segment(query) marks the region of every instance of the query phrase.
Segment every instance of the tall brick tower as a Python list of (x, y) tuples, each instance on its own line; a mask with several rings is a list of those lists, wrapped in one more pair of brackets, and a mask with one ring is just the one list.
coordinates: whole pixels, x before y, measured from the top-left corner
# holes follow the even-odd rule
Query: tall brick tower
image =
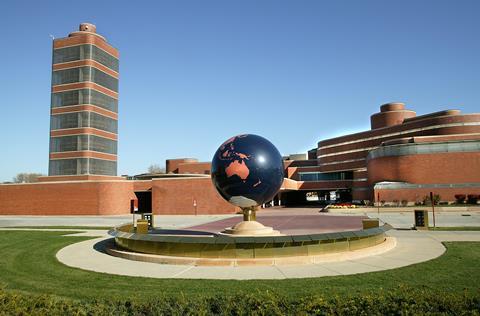
[(104, 37), (96, 33), (95, 25), (87, 23), (81, 23), (78, 31), (70, 33), (68, 37), (55, 39), (53, 45), (52, 85), (49, 163), (49, 180), (62, 179), (103, 179), (117, 175), (117, 138), (119, 55), (118, 50), (109, 45)]

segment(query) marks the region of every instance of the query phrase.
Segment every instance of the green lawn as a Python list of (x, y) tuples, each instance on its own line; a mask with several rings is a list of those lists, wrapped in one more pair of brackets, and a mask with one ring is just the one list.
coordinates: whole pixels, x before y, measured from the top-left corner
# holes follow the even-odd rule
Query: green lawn
[(478, 226), (460, 226), (458, 227), (429, 227), (429, 230), (442, 231), (480, 231), (480, 227)]
[(31, 231), (1, 231), (0, 236), (0, 286), (8, 290), (39, 294), (45, 293), (75, 299), (98, 299), (102, 300), (121, 299), (149, 300), (156, 298), (181, 296), (191, 298), (203, 296), (226, 295), (236, 295), (245, 293), (256, 293), (260, 295), (271, 293), (292, 298), (313, 295), (322, 295), (326, 296), (374, 293), (381, 291), (393, 291), (400, 287), (421, 288), (428, 290), (461, 294), (466, 289), (470, 293), (476, 295), (480, 294), (480, 243), (466, 242), (446, 243), (447, 253), (438, 259), (408, 267), (387, 271), (347, 276), (281, 280), (235, 281), (213, 280), (168, 280), (118, 276), (86, 271), (65, 266), (56, 260), (55, 255), (58, 250), (69, 244), (87, 239), (87, 237), (63, 237), (61, 232)]
[(11, 227), (2, 227), (5, 228), (12, 228), (31, 229), (69, 229), (90, 230), (109, 230), (113, 228), (113, 226), (15, 226)]

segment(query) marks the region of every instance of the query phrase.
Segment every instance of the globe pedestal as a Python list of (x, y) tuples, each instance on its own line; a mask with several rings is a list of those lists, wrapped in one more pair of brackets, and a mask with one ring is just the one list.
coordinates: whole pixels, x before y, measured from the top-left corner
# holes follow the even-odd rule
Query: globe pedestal
[(271, 227), (264, 226), (264, 225), (256, 221), (256, 210), (255, 206), (250, 208), (242, 208), (243, 214), (243, 221), (233, 226), (222, 231), (222, 234), (236, 236), (276, 236), (281, 235), (279, 231), (275, 230)]

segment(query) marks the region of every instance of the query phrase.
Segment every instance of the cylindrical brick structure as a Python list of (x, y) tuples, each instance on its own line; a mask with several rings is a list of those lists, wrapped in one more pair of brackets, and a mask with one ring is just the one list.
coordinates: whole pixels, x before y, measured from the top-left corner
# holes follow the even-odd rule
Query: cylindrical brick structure
[(193, 158), (181, 158), (177, 159), (167, 159), (166, 162), (166, 173), (178, 173), (178, 168), (180, 164), (191, 163), (197, 163), (198, 161), (197, 159)]
[(413, 111), (405, 109), (405, 104), (398, 102), (393, 102), (385, 104), (380, 107), (380, 112), (376, 113), (371, 116), (371, 130), (375, 129), (387, 127), (395, 125), (402, 124), (405, 119), (415, 117), (416, 113)]

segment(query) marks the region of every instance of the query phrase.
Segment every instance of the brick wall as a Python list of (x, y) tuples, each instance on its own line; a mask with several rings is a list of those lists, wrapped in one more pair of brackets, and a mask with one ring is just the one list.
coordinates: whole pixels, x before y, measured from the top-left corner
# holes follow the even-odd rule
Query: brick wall
[(0, 215), (113, 215), (128, 214), (130, 207), (130, 201), (133, 197), (133, 187), (132, 182), (126, 181), (78, 181), (74, 182), (57, 182), (26, 184), (18, 184), (0, 185)]
[(235, 213), (238, 209), (225, 201), (217, 192), (212, 183), (210, 178), (180, 178), (176, 179), (170, 178), (165, 179), (152, 179), (152, 206), (154, 214), (172, 214), (177, 215), (184, 214), (195, 215), (194, 199), (197, 205), (197, 214), (230, 214)]

